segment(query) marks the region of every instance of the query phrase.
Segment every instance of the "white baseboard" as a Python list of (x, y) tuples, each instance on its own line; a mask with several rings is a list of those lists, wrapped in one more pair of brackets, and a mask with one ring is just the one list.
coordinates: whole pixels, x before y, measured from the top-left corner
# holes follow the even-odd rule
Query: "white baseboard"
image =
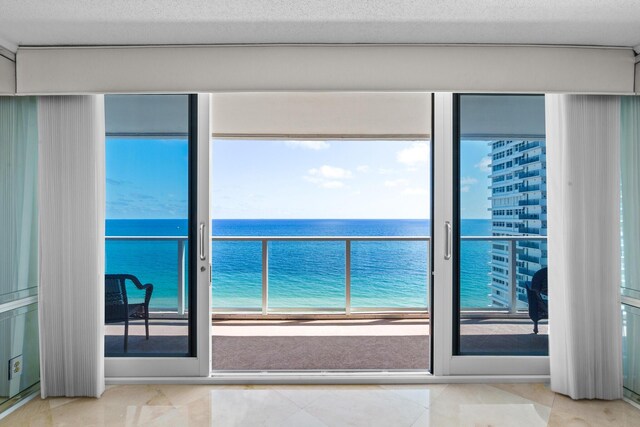
[(33, 393), (26, 397), (22, 399), (17, 403), (6, 410), (0, 413), (0, 420), (1, 420), (7, 416), (20, 408), (32, 400), (36, 397), (40, 395), (39, 390), (38, 388), (38, 391)]
[(217, 384), (221, 385), (238, 384), (271, 384), (275, 385), (282, 384), (407, 384), (479, 383), (549, 383), (549, 375), (493, 375), (435, 376), (421, 372), (313, 372), (216, 372), (208, 377), (112, 377), (106, 379), (106, 383), (111, 385), (120, 384)]

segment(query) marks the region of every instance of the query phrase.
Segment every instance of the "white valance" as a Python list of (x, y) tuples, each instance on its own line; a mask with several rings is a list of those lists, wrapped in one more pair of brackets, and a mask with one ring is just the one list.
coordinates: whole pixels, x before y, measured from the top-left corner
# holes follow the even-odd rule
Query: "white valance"
[(534, 46), (403, 45), (217, 45), (213, 46), (115, 47), (60, 47), (20, 48), (17, 53), (17, 94), (144, 93), (226, 92), (233, 91), (429, 91), (539, 93), (634, 93), (634, 54), (633, 49)]

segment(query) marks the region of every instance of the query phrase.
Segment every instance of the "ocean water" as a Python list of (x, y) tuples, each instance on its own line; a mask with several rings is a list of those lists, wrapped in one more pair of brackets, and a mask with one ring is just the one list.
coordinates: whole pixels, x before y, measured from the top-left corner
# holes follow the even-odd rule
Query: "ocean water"
[[(395, 242), (373, 241), (356, 241), (351, 243), (351, 307), (395, 307), (427, 308), (430, 286), (428, 273), (430, 258), (428, 242), (402, 241)], [(328, 241), (304, 242), (281, 241), (269, 243), (269, 306), (273, 308), (343, 308), (345, 301), (345, 243)], [(429, 220), (214, 220), (211, 228), (214, 236), (427, 236), (431, 233)], [(178, 246), (175, 241), (107, 241), (106, 246), (106, 273), (127, 273), (136, 275), (143, 283), (154, 283), (151, 308), (173, 310), (177, 307)], [(212, 242), (212, 304), (214, 308), (261, 308), (261, 246), (259, 242)], [(461, 249), (461, 306), (466, 307), (489, 307), (490, 244), (485, 242), (463, 242)], [(106, 220), (106, 236), (187, 236), (187, 220)], [(462, 220), (462, 235), (491, 235), (491, 220)], [(139, 300), (142, 296), (133, 289), (128, 292), (133, 301)]]

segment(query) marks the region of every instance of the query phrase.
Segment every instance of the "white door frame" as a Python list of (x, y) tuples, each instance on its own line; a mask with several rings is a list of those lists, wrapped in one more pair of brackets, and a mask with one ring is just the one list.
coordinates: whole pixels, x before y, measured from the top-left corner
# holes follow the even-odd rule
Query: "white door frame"
[[(196, 356), (190, 357), (105, 357), (105, 377), (111, 379), (133, 377), (206, 377), (210, 376), (211, 356), (211, 322), (210, 311), (211, 301), (210, 256), (211, 243), (210, 238), (209, 186), (210, 114), (210, 94), (197, 94), (197, 134), (196, 138), (197, 160), (197, 217), (190, 223), (190, 227), (194, 228), (196, 240), (190, 243), (197, 246), (198, 255), (197, 260), (196, 290), (197, 294), (196, 317)], [(205, 227), (201, 236), (200, 229), (201, 223)]]
[[(443, 382), (443, 378), (449, 377), (452, 382), (469, 382), (473, 378), (488, 381), (493, 375), (504, 380), (540, 380), (549, 375), (549, 358), (542, 356), (453, 356), (453, 271), (455, 258), (446, 256), (452, 249), (445, 223), (454, 224), (453, 200), (454, 196), (453, 182), (453, 93), (434, 93), (433, 153), (432, 158), (434, 181), (432, 185), (434, 207), (432, 248), (434, 257), (433, 268), (434, 301), (430, 303), (433, 326), (433, 375), (418, 374), (408, 378), (401, 373), (385, 372), (380, 375), (354, 372), (352, 378), (344, 378), (340, 374), (323, 373), (319, 378), (317, 373), (290, 372), (285, 382), (321, 383), (326, 382), (394, 382)], [(211, 245), (209, 228), (211, 223), (209, 198), (210, 170), (210, 95), (198, 94), (198, 125), (197, 148), (198, 152), (197, 219), (191, 226), (198, 228), (199, 240), (199, 224), (205, 224), (204, 259), (197, 262), (197, 356), (189, 358), (171, 357), (117, 357), (105, 359), (105, 375), (113, 382), (135, 377), (149, 379), (154, 378), (175, 378), (177, 382), (275, 382), (283, 382), (283, 372), (249, 373), (217, 373), (211, 378), (211, 319), (210, 314), (211, 300), (210, 261)]]

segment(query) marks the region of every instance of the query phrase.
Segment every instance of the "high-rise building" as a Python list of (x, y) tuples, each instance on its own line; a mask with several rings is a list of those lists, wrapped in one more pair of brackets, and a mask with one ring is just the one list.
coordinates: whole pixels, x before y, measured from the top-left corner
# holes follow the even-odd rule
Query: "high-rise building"
[[(520, 236), (524, 235), (547, 236), (546, 177), (546, 153), (544, 140), (502, 140), (490, 142), (491, 150), (491, 200), (492, 236)], [(521, 240), (516, 242), (494, 242), (491, 247), (491, 266), (490, 299), (493, 307), (515, 309), (512, 305), (512, 301), (516, 301), (519, 307), (526, 307), (527, 300), (525, 287), (536, 271), (547, 265), (547, 242)], [(514, 265), (512, 257), (517, 254)], [(516, 294), (513, 300), (514, 284)]]

